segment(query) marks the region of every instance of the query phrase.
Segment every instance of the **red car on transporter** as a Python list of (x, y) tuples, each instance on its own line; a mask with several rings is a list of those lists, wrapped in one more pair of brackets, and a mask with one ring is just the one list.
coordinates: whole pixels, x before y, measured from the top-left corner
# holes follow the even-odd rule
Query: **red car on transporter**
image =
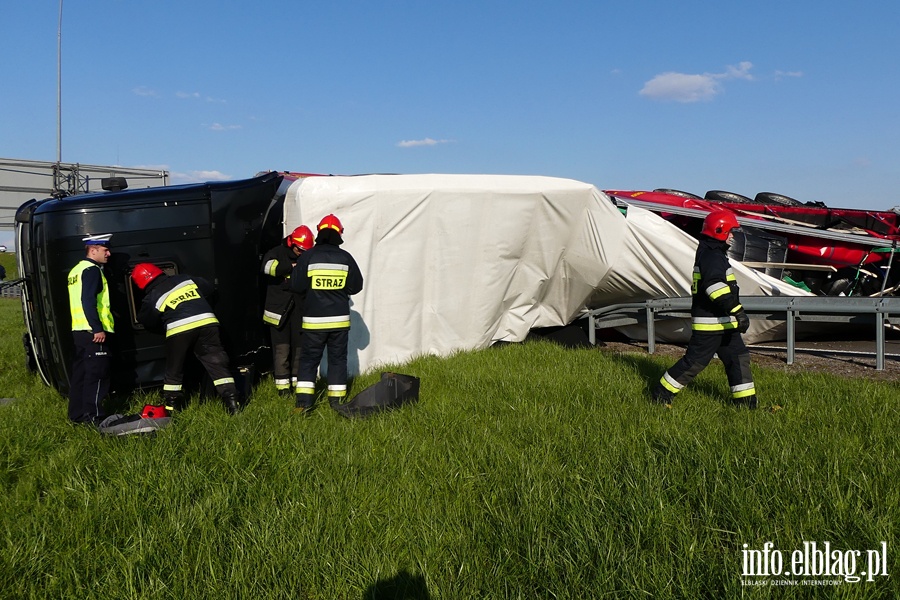
[(730, 251), (730, 256), (754, 268), (765, 269), (766, 273), (808, 287), (812, 292), (822, 295), (868, 296), (900, 294), (900, 269), (892, 268), (900, 237), (900, 213), (889, 211), (831, 208), (819, 202), (804, 203), (780, 194), (761, 192), (753, 198), (720, 190), (708, 191), (704, 197), (673, 189), (656, 189), (652, 191), (604, 190), (622, 209), (631, 204), (653, 211), (695, 237), (699, 234), (703, 218), (712, 210), (728, 209), (737, 215), (742, 231)]

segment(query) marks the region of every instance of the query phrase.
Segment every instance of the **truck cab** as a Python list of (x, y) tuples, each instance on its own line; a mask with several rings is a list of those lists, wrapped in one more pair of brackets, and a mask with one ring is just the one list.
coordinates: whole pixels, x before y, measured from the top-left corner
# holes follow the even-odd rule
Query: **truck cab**
[[(245, 180), (114, 191), (28, 201), (15, 213), (18, 269), (23, 280), (22, 299), (26, 330), (24, 339), (29, 366), (40, 374), (44, 382), (67, 394), (73, 351), (66, 279), (69, 270), (84, 257), (83, 236), (112, 233), (110, 258), (104, 270), (110, 289), (111, 305), (115, 320), (115, 332), (112, 338), (112, 394), (121, 394), (162, 385), (165, 361), (164, 335), (146, 330), (136, 321), (142, 293), (129, 278), (135, 264), (149, 261), (169, 273), (183, 273), (205, 278), (217, 288), (211, 302), (221, 325), (222, 338), (236, 374), (265, 371), (270, 356), (268, 336), (261, 318), (264, 289), (260, 267), (261, 255), (283, 238), (282, 218), (284, 193), (291, 180), (280, 173), (270, 172)], [(199, 368), (197, 386), (204, 388)]]

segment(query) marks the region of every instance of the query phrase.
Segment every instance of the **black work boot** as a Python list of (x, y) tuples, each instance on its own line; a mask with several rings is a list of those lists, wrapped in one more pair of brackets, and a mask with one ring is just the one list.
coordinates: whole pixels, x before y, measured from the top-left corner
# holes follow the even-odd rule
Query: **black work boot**
[(299, 414), (309, 415), (312, 411), (314, 407), (314, 402), (310, 400), (308, 394), (296, 394), (296, 398), (295, 407), (293, 411), (294, 413)]
[(182, 392), (167, 392), (163, 394), (164, 403), (167, 407), (171, 407), (171, 410), (176, 411), (184, 410), (186, 406), (186, 398)]
[(757, 408), (758, 402), (756, 394), (742, 398), (737, 398), (733, 399), (733, 403), (737, 406), (741, 407), (745, 407), (752, 410)]
[(232, 415), (237, 414), (241, 409), (241, 396), (235, 392), (226, 392), (222, 397), (223, 402), (227, 411)]
[(662, 405), (668, 408), (670, 408), (675, 395), (661, 384), (658, 383), (651, 392), (651, 403)]

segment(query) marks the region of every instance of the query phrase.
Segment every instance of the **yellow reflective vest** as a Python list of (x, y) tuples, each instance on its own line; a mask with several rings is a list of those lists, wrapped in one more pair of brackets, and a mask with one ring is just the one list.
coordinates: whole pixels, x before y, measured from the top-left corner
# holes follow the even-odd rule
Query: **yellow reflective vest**
[(84, 274), (88, 269), (97, 268), (102, 286), (101, 290), (96, 296), (96, 313), (103, 331), (114, 332), (114, 320), (110, 306), (108, 284), (101, 268), (95, 263), (85, 259), (76, 264), (68, 275), (68, 284), (69, 304), (73, 331), (95, 331), (89, 320), (88, 312), (94, 313), (89, 307), (87, 313), (82, 299)]

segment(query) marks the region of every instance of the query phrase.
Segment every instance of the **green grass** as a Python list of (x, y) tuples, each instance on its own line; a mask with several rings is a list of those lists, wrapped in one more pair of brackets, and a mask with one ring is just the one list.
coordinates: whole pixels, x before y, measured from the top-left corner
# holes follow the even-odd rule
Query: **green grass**
[[(895, 598), (900, 596), (896, 556), (900, 501), (897, 431), (900, 427), (900, 391), (897, 384), (755, 369), (762, 404), (784, 406), (779, 412), (737, 410), (722, 400), (729, 394), (720, 364), (713, 365), (667, 410), (649, 405), (643, 394), (670, 362), (640, 354), (616, 355), (537, 342), (461, 354), (446, 359), (424, 358), (394, 369), (422, 377), (420, 403), (364, 420), (345, 420), (322, 404), (308, 419), (291, 414), (291, 402), (277, 397), (271, 381), (263, 383), (244, 412), (232, 418), (214, 401), (194, 402), (157, 436), (111, 440), (65, 421), (66, 400), (21, 369), (21, 323), (17, 301), (0, 302), (0, 391), (18, 399), (0, 408), (0, 598), (449, 598)], [(769, 540), (788, 557), (807, 540), (862, 552), (888, 542), (888, 577), (831, 587), (741, 587), (742, 546), (760, 550)], [(355, 392), (378, 380), (371, 373), (354, 381)], [(131, 399), (131, 410), (159, 397), (153, 393)]]

